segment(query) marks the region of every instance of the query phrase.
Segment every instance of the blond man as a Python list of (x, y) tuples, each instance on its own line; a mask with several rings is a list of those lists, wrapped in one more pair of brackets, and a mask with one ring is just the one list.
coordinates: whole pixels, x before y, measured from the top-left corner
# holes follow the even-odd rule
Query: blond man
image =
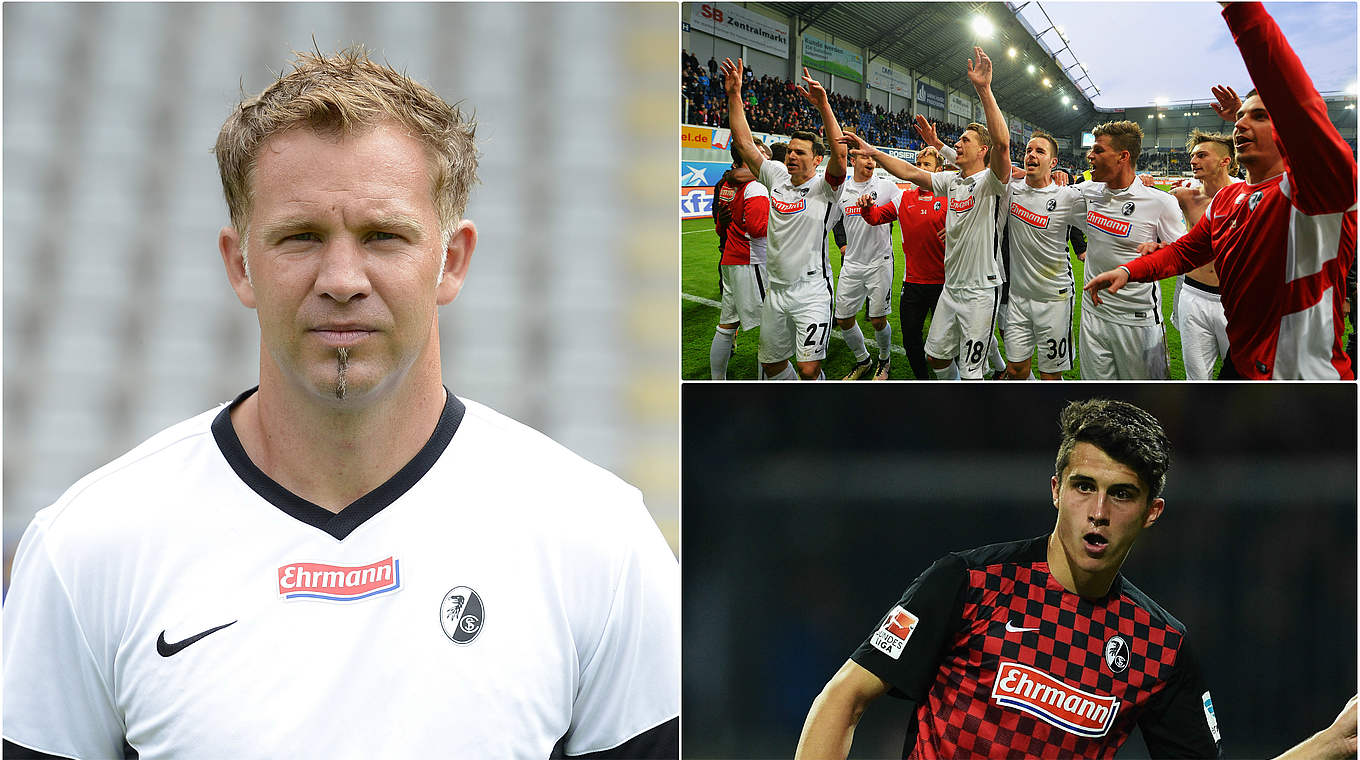
[(123, 757), (125, 744), (142, 757), (539, 757), (596, 753), (676, 757), (678, 703), (678, 573), (674, 559), (633, 488), (520, 424), (448, 391), (442, 383), (437, 307), (452, 301), (463, 287), (478, 234), (463, 214), (476, 171), (474, 127), (435, 93), (353, 48), (332, 56), (299, 53), (291, 72), (231, 110), (215, 150), (232, 223), (217, 238), (229, 285), (260, 322), (260, 384), (221, 406), (172, 427), (81, 481), (33, 520), (17, 552), (4, 623), (5, 756)]
[(974, 58), (968, 61), (968, 75), (984, 108), (987, 124), (971, 123), (955, 144), (960, 171), (931, 173), (870, 147), (854, 134), (844, 138), (853, 149), (871, 152), (878, 164), (893, 175), (948, 198), (945, 255), (945, 287), (938, 302), (926, 342), (927, 362), (939, 377), (950, 379), (981, 379), (995, 341), (993, 333), (1003, 275), (997, 243), (997, 206), (1011, 176), (1007, 125), (991, 90), (992, 63), (980, 47), (974, 47)]

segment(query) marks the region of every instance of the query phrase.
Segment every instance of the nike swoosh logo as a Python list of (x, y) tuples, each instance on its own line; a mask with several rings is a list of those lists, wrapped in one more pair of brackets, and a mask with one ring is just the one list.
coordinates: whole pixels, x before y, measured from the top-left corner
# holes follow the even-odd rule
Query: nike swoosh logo
[(164, 629), (160, 634), (156, 643), (156, 648), (159, 655), (163, 657), (170, 657), (209, 635), (239, 622), (235, 620), (204, 631), (190, 637), (174, 643), (166, 643)]
[(1008, 633), (1024, 632), (1030, 632), (1040, 630), (1037, 628), (1022, 628), (1016, 627), (1007, 619), (1005, 626), (1005, 628)]

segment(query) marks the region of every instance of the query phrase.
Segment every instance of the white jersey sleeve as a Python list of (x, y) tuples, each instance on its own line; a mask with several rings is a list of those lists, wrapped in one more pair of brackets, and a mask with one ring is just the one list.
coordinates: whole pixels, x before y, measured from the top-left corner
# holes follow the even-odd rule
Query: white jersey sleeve
[(680, 685), (678, 667), (680, 652), (679, 568), (675, 558), (649, 516), (638, 493), (634, 503), (619, 516), (617, 544), (627, 548), (611, 590), (600, 588), (605, 615), (595, 639), (579, 649), (580, 677), (572, 712), (571, 726), (565, 738), (565, 754), (576, 755), (611, 750), (678, 716)]
[(11, 585), (4, 606), (3, 658), (4, 674), (4, 738), (19, 745), (52, 755), (85, 758), (123, 757), (124, 725), (115, 704), (109, 654), (102, 640), (88, 636), (68, 591), (69, 579), (64, 579), (49, 553), (47, 527), (53, 507), (38, 513), (22, 538), (13, 564)]
[(1163, 209), (1157, 220), (1157, 233), (1158, 241), (1165, 245), (1174, 242), (1187, 233), (1184, 217), (1175, 198), (1170, 193), (1160, 192), (1163, 197), (1162, 205)]

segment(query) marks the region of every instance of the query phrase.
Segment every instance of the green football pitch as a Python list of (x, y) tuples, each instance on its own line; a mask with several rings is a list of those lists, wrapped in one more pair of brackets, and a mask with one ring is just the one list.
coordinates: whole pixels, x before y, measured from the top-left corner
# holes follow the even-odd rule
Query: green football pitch
[[(718, 260), (717, 237), (711, 219), (682, 220), (681, 246), (682, 252), (681, 280), (682, 290), (682, 378), (687, 379), (710, 379), (709, 351), (719, 314)], [(900, 235), (894, 232), (894, 292), (892, 304), (893, 350), (890, 379), (914, 379), (903, 351), (897, 312), (903, 266)], [(758, 330), (740, 332), (727, 374), (728, 379), (757, 379)], [(1171, 379), (1185, 379), (1179, 334), (1170, 320), (1175, 279), (1161, 281)], [(837, 330), (833, 330), (823, 368), (828, 379), (839, 379), (849, 372), (855, 359)], [(858, 320), (871, 354), (875, 355), (873, 331), (862, 308)], [(1083, 282), (1083, 263), (1072, 254), (1073, 273), (1077, 283)], [(1064, 373), (1064, 379), (1080, 380), (1079, 353), (1071, 371)], [(839, 273), (840, 254), (828, 243), (833, 271)], [(1076, 299), (1073, 338), (1077, 340), (1081, 299)]]

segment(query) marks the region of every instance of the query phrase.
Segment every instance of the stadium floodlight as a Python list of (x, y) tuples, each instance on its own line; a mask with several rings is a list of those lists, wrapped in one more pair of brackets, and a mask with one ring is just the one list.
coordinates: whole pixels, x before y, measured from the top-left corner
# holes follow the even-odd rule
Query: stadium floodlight
[(1074, 104), (1070, 107), (1075, 111), (1078, 110), (1078, 105)]
[(990, 38), (996, 29), (991, 22), (985, 16), (978, 14), (973, 19), (971, 23), (971, 28), (976, 35), (983, 38)]
[(1015, 58), (1018, 52), (1015, 47), (1010, 47), (1008, 50), (1008, 56), (1011, 58)]
[(1032, 64), (1027, 65), (1027, 70), (1029, 74), (1034, 74), (1036, 70), (1036, 67)]
[(1353, 103), (1345, 106), (1345, 110), (1355, 110), (1357, 106)]
[(1066, 105), (1070, 103), (1070, 97), (1066, 95), (1062, 95), (1062, 101), (1064, 105)]
[(1160, 114), (1157, 114), (1158, 119), (1163, 119), (1165, 118), (1165, 114), (1158, 113)]
[(1052, 85), (1051, 81), (1048, 77), (1044, 77), (1042, 81), (1043, 86), (1047, 87), (1051, 87)]

